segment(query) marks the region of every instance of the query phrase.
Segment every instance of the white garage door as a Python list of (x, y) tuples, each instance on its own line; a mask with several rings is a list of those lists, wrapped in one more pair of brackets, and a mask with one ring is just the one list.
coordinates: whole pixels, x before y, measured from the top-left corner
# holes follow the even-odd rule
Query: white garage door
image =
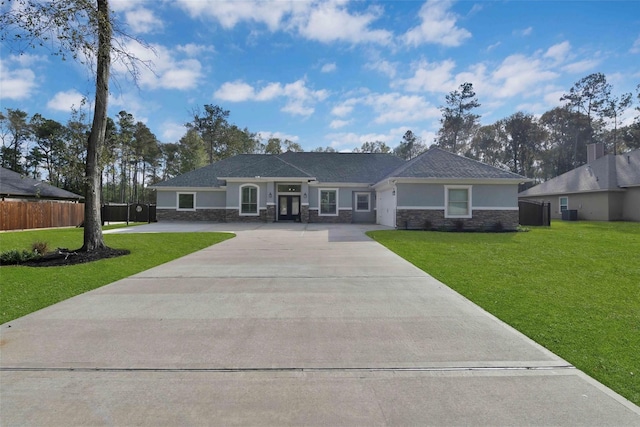
[(395, 215), (396, 211), (395, 206), (395, 197), (393, 194), (393, 190), (389, 188), (389, 190), (377, 192), (377, 198), (376, 196), (377, 206), (377, 223), (386, 226), (395, 227)]

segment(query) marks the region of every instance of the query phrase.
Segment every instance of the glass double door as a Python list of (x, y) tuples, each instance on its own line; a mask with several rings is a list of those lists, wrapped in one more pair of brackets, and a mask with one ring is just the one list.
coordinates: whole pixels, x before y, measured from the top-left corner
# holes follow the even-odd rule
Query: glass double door
[(278, 221), (293, 220), (299, 220), (300, 216), (300, 195), (280, 195), (278, 198)]

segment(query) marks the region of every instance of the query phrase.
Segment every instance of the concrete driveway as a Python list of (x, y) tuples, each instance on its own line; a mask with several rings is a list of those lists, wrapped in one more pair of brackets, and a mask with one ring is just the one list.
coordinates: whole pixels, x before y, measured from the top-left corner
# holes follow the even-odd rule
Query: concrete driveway
[(198, 231), (235, 231), (235, 238), (63, 302), (1, 326), (0, 416), (2, 425), (278, 425), (640, 425), (640, 409), (511, 328), (364, 235), (369, 226), (292, 224), (249, 225), (162, 223), (124, 229), (117, 232)]

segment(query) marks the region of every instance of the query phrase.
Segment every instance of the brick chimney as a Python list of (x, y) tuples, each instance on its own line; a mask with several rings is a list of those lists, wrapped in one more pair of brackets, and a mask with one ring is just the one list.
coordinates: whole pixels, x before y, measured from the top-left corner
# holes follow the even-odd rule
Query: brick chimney
[(604, 156), (604, 144), (602, 143), (593, 143), (587, 145), (587, 163), (591, 163), (599, 158)]

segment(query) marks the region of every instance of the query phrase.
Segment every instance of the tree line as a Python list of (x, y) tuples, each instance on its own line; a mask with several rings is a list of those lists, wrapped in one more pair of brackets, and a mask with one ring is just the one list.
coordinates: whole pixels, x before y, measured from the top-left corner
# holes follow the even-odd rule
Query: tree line
[[(614, 96), (604, 74), (596, 73), (582, 78), (561, 98), (567, 105), (554, 108), (537, 117), (522, 111), (483, 127), (475, 111), (480, 105), (471, 83), (465, 83), (446, 96), (442, 111), (441, 126), (434, 141), (438, 147), (541, 181), (554, 177), (586, 163), (586, 144), (602, 141), (610, 154), (640, 148), (640, 84), (636, 91), (635, 121), (631, 124), (620, 126), (620, 117), (633, 106), (634, 96), (630, 93)], [(189, 112), (190, 121), (185, 124), (185, 133), (177, 142), (161, 143), (148, 127), (128, 112), (122, 110), (114, 117), (107, 117), (105, 141), (99, 153), (102, 202), (151, 202), (155, 199), (148, 186), (237, 154), (250, 153), (278, 154), (287, 151), (303, 151), (301, 145), (287, 139), (271, 138), (263, 143), (260, 135), (229, 122), (230, 111), (216, 105), (204, 105)], [(0, 162), (2, 166), (37, 179), (45, 178), (53, 185), (79, 194), (83, 194), (86, 154), (90, 125), (81, 111), (74, 111), (67, 123), (60, 123), (37, 113), (31, 116), (19, 109), (0, 110)], [(368, 141), (352, 151), (363, 153), (391, 153), (408, 160), (428, 149), (427, 143), (408, 129), (394, 149), (382, 141)], [(336, 152), (332, 147), (317, 147), (312, 152)]]
[[(100, 149), (99, 164), (101, 171), (100, 187), (103, 203), (138, 203), (153, 202), (155, 197), (149, 186), (237, 154), (279, 154), (286, 151), (303, 151), (301, 145), (288, 139), (272, 138), (263, 143), (259, 134), (237, 126), (229, 121), (230, 111), (216, 105), (204, 105), (204, 109), (194, 108), (190, 113), (191, 120), (185, 124), (185, 133), (177, 142), (161, 143), (153, 132), (142, 122), (126, 111), (121, 111), (114, 117), (107, 117), (105, 139)], [(7, 108), (0, 112), (0, 165), (35, 179), (45, 179), (55, 186), (79, 194), (83, 194), (87, 145), (90, 132), (90, 125), (81, 111), (74, 111), (66, 124), (46, 118), (39, 113), (31, 115), (19, 109)]]
[(471, 83), (465, 83), (446, 97), (446, 105), (440, 108), (443, 114), (435, 143), (445, 149), (543, 182), (586, 163), (587, 157), (587, 145), (593, 143), (603, 143), (607, 153), (616, 154), (640, 148), (640, 83), (636, 88), (635, 117), (633, 123), (621, 127), (621, 117), (633, 107), (634, 96), (631, 92), (614, 96), (612, 87), (603, 73), (593, 73), (577, 81), (559, 100), (565, 102), (564, 106), (553, 108), (539, 117), (520, 111), (489, 125), (482, 126), (479, 121), (480, 117), (473, 111), (480, 106)]

